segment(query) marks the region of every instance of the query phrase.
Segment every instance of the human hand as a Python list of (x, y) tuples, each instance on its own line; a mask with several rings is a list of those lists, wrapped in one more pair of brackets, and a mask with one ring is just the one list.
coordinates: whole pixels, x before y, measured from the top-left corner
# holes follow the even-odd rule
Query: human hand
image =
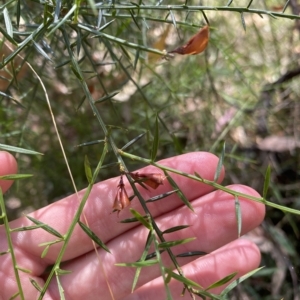
[[(120, 219), (132, 217), (127, 207), (121, 211), (118, 219), (117, 213), (111, 213), (119, 177), (95, 184), (84, 209), (84, 213), (91, 229), (110, 249), (111, 253), (98, 249), (100, 261), (97, 257), (90, 239), (79, 226), (75, 228), (63, 260), (62, 269), (73, 271), (60, 277), (66, 299), (112, 299), (107, 285), (108, 281), (115, 299), (165, 299), (165, 289), (157, 266), (142, 269), (136, 290), (131, 294), (131, 289), (135, 268), (117, 267), (115, 263), (126, 262), (133, 262), (139, 259), (143, 251), (147, 235), (146, 228), (136, 223), (119, 224)], [(167, 240), (175, 240), (190, 237), (197, 237), (193, 242), (171, 248), (175, 254), (189, 251), (200, 250), (210, 254), (200, 257), (178, 258), (185, 276), (205, 287), (233, 272), (238, 272), (237, 278), (259, 266), (260, 260), (260, 253), (256, 245), (245, 239), (237, 239), (237, 224), (235, 213), (234, 197), (219, 190), (213, 191), (212, 187), (172, 173), (172, 177), (190, 201), (196, 213), (183, 206), (176, 193), (160, 201), (148, 204), (150, 210), (161, 230), (180, 225), (191, 225), (187, 229), (174, 232), (165, 236)], [(32, 278), (42, 287), (45, 280), (44, 270), (54, 263), (61, 247), (61, 243), (51, 246), (45, 258), (41, 258), (42, 248), (39, 244), (53, 240), (53, 236), (41, 229), (30, 231), (13, 232), (12, 236), (17, 262), (19, 267), (31, 270), (30, 274), (19, 272), (26, 300), (37, 298), (39, 293), (30, 282), (28, 278)], [(66, 233), (79, 204), (76, 194), (40, 209), (29, 215), (54, 228), (62, 234)], [(209, 153), (196, 152), (182, 155), (163, 160), (161, 164), (192, 174), (196, 172), (203, 178), (213, 180), (218, 158)], [(239, 197), (242, 214), (242, 235), (256, 227), (262, 222), (265, 212), (264, 205)], [(9, 299), (17, 290), (10, 254), (0, 256), (0, 300)], [(0, 152), (0, 175), (16, 173), (17, 165), (12, 156), (5, 152)], [(156, 190), (139, 188), (145, 199), (172, 190), (166, 179)], [(169, 285), (174, 299), (191, 299), (187, 292), (184, 297), (180, 297), (183, 287), (181, 283), (172, 280)], [(56, 281), (52, 280), (44, 299), (59, 299)], [(235, 184), (230, 186), (231, 189), (250, 195), (259, 197), (258, 193), (249, 187)], [(0, 252), (6, 251), (8, 247), (5, 230), (0, 226)], [(33, 225), (26, 217), (10, 222), (10, 228)], [(130, 206), (142, 213), (140, 204), (135, 197)], [(0, 185), (4, 193), (11, 183), (0, 180)], [(166, 253), (162, 254), (165, 265), (173, 266)], [(151, 166), (141, 169), (145, 172), (158, 172), (157, 168)], [(123, 179), (129, 196), (133, 193), (126, 179)], [(225, 287), (221, 287), (210, 292), (219, 293)], [(224, 170), (222, 170), (219, 182), (224, 178)], [(81, 199), (84, 191), (80, 191), (79, 199)]]

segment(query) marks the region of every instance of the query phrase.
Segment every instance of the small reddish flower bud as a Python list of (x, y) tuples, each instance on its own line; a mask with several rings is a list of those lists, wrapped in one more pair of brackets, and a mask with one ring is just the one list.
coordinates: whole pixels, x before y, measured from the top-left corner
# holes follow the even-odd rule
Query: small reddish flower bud
[(144, 173), (137, 172), (133, 173), (129, 173), (129, 174), (134, 180), (139, 181), (145, 184), (154, 189), (155, 189), (160, 185), (162, 185), (164, 180), (166, 177), (160, 173)]
[(118, 214), (119, 216), (119, 212), (125, 208), (125, 207), (129, 206), (130, 202), (129, 198), (126, 191), (125, 186), (123, 182), (123, 178), (121, 175), (120, 181), (118, 187), (117, 193), (115, 197), (114, 203), (112, 209), (113, 207), (113, 212), (118, 210)]

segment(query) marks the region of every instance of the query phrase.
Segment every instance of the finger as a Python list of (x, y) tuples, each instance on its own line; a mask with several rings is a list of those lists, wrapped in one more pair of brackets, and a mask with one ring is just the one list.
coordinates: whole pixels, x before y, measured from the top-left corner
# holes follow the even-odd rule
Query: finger
[[(168, 240), (177, 240), (189, 237), (196, 237), (195, 241), (177, 247), (173, 249), (173, 253), (177, 254), (185, 252), (198, 250), (210, 252), (228, 243), (237, 238), (237, 223), (235, 215), (235, 200), (232, 195), (219, 191), (215, 191), (200, 198), (193, 202), (195, 209), (195, 214), (190, 211), (187, 207), (182, 207), (156, 219), (158, 226), (162, 230), (175, 226), (186, 224), (193, 225), (188, 229), (175, 232), (164, 237)], [(125, 262), (133, 262), (139, 259), (144, 248), (148, 230), (141, 226), (127, 232), (108, 243), (111, 254), (100, 251), (100, 260), (104, 270), (106, 271), (106, 276), (99, 274), (100, 267), (94, 252), (85, 255), (83, 260), (80, 259), (70, 263), (65, 266), (68, 270), (72, 270), (71, 275), (67, 275), (62, 278), (63, 285), (66, 287), (65, 292), (70, 298), (79, 297), (78, 299), (86, 297), (83, 290), (74, 294), (74, 290), (70, 286), (75, 285), (80, 275), (71, 276), (74, 274), (85, 274), (85, 279), (90, 285), (99, 287), (98, 293), (102, 289), (102, 294), (104, 298), (109, 298), (108, 289), (105, 295), (106, 277), (113, 291), (122, 298), (130, 293), (131, 288), (134, 276), (134, 270), (129, 268), (122, 268), (115, 266), (116, 263)], [(258, 203), (241, 198), (242, 224), (242, 233), (245, 233), (259, 225), (264, 216), (264, 206)], [(148, 267), (139, 277), (139, 285), (144, 284), (160, 275), (159, 267)], [(231, 188), (240, 192), (259, 197), (259, 195), (252, 189), (247, 186), (231, 186)], [(172, 266), (172, 263), (166, 254), (162, 254), (166, 266)], [(193, 260), (193, 258), (180, 259), (186, 263)], [(57, 290), (53, 282), (53, 293)]]
[[(14, 299), (21, 299), (19, 291), (15, 277), (13, 273), (8, 275), (6, 272), (8, 269), (13, 271), (13, 264), (7, 260), (3, 265), (1, 262), (0, 277), (0, 290), (1, 288), (0, 298), (1, 300)], [(25, 273), (19, 270), (18, 271), (21, 285), (24, 296), (23, 299), (38, 299), (40, 292), (35, 288), (31, 282), (33, 280), (41, 287), (43, 288), (44, 282), (41, 278), (33, 276), (32, 274)], [(59, 297), (55, 299), (49, 294), (48, 290), (42, 300), (55, 300), (60, 299)], [(20, 261), (22, 264), (22, 260), (19, 260)]]
[[(132, 223), (122, 226), (118, 225), (119, 219), (117, 214), (111, 214), (114, 199), (119, 178), (114, 178), (100, 183), (94, 186), (86, 205), (84, 212), (90, 228), (100, 237), (103, 242), (106, 242), (136, 226), (136, 223)], [(83, 190), (78, 197), (74, 195), (34, 212), (30, 215), (54, 228), (62, 234), (66, 233), (79, 205), (79, 200), (82, 198)], [(184, 172), (194, 174), (196, 171), (201, 177), (212, 180), (218, 163), (218, 158), (210, 153), (199, 152), (195, 153), (190, 153), (164, 160), (159, 163), (180, 170)], [(51, 235), (40, 229), (23, 233), (15, 233), (13, 237), (16, 245), (23, 249), (23, 250), (39, 257), (44, 249), (37, 245), (54, 239)], [(90, 240), (78, 225), (74, 231), (67, 251), (65, 255), (65, 259), (70, 259), (83, 254), (91, 250), (93, 246)], [(211, 191), (212, 187), (172, 173), (172, 176), (184, 193), (188, 199), (192, 200)], [(163, 214), (182, 205), (181, 201), (175, 193), (157, 205), (151, 205), (151, 213), (155, 217)], [(165, 180), (166, 182), (156, 190), (147, 190), (140, 188), (141, 192), (146, 199), (155, 195), (169, 191), (172, 189), (169, 183)], [(60, 249), (61, 244), (56, 244), (50, 247), (46, 259), (50, 262), (54, 262)], [(30, 223), (27, 219), (23, 218), (12, 223), (12, 228), (29, 225)], [(135, 198), (131, 206), (136, 209), (142, 212), (139, 202)], [(122, 218), (132, 217), (128, 211), (121, 211)], [(143, 169), (149, 172), (157, 171), (158, 169), (151, 166)], [(221, 171), (220, 180), (224, 178), (224, 170)], [(127, 182), (126, 187), (131, 195), (129, 184)]]
[[(234, 280), (240, 277), (258, 267), (261, 259), (260, 252), (256, 245), (249, 241), (241, 239), (233, 242), (223, 247), (204, 257), (187, 264), (182, 267), (183, 272), (186, 277), (196, 282), (204, 288), (206, 288), (215, 282), (234, 272), (239, 272), (233, 280)], [(137, 299), (141, 300), (146, 299), (165, 299), (166, 291), (161, 277), (158, 277), (138, 289), (133, 293), (122, 299), (127, 300), (132, 300)], [(183, 285), (175, 280), (172, 280), (169, 286), (173, 299), (192, 299), (186, 290), (184, 298), (180, 296), (183, 289)], [(229, 283), (227, 284), (215, 289), (209, 290), (209, 292), (219, 294)]]
[[(9, 153), (4, 151), (0, 151), (0, 176), (14, 174), (16, 174), (17, 170), (17, 163), (14, 157)], [(9, 188), (12, 185), (13, 181), (11, 180), (0, 180), (0, 189), (1, 187), (3, 193), (5, 193)]]

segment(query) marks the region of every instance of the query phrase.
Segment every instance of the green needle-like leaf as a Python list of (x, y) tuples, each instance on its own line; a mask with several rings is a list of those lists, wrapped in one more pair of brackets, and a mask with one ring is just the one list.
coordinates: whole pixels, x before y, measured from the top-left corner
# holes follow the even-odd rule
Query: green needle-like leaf
[(50, 246), (51, 245), (47, 245), (44, 250), (43, 250), (41, 254), (41, 258), (44, 258), (47, 254), (49, 250)]
[(223, 144), (221, 155), (219, 159), (216, 171), (214, 177), (214, 181), (217, 182), (220, 176), (222, 168), (224, 162), (225, 150), (225, 141)]
[(170, 233), (180, 230), (185, 229), (191, 226), (189, 225), (178, 225), (180, 226), (175, 226), (168, 229), (162, 232), (162, 234)]
[(13, 146), (6, 145), (2, 144), (0, 144), (0, 149), (3, 150), (12, 152), (25, 154), (32, 155), (42, 155), (44, 154), (35, 151), (26, 149)]
[(110, 93), (107, 95), (106, 95), (99, 99), (94, 102), (97, 103), (103, 102), (112, 98), (120, 92), (121, 91), (115, 91), (111, 93)]
[(17, 266), (17, 269), (23, 272), (28, 274), (32, 273), (32, 271), (28, 269), (23, 268), (19, 266)]
[(92, 182), (93, 175), (92, 172), (90, 165), (90, 163), (88, 159), (88, 157), (89, 156), (85, 155), (84, 164), (85, 174), (89, 184)]
[(247, 9), (249, 9), (253, 1), (254, 0), (250, 0), (247, 6)]
[(135, 16), (133, 11), (130, 9), (129, 12), (132, 18), (132, 19), (139, 30), (141, 31), (141, 29)]
[(12, 39), (13, 37), (13, 29), (11, 21), (7, 8), (5, 7), (3, 11), (4, 19), (7, 33)]
[(189, 238), (178, 240), (166, 242), (163, 242), (159, 244), (159, 247), (164, 249), (173, 247), (178, 245), (182, 245), (183, 244), (188, 243), (196, 239), (194, 236), (193, 238)]
[(151, 156), (151, 160), (154, 161), (155, 161), (158, 149), (159, 141), (159, 130), (158, 115), (156, 115), (155, 123), (154, 136), (152, 147)]
[(246, 22), (245, 21), (243, 12), (241, 12), (240, 17), (241, 15), (242, 26), (243, 24), (244, 31), (246, 31)]
[(42, 289), (39, 285), (34, 279), (30, 278), (29, 279), (30, 281), (33, 286), (40, 292), (42, 291)]
[[(0, 31), (7, 40), (13, 44), (13, 45), (18, 46), (17, 42), (14, 40), (12, 36), (10, 36), (6, 30), (0, 26)], [(2, 61), (2, 56), (1, 59)]]
[[(17, 100), (11, 96), (5, 93), (0, 91), (0, 95), (5, 97), (11, 100), (16, 104), (22, 108), (26, 108), (24, 105)], [(17, 81), (15, 77), (16, 76), (14, 71), (14, 80), (16, 83)]]
[(25, 216), (34, 223), (38, 225), (41, 225), (41, 228), (46, 231), (53, 235), (62, 239), (63, 239), (63, 236), (57, 231), (53, 228), (46, 224), (29, 216)]
[(0, 256), (5, 255), (10, 253), (10, 251), (8, 250), (6, 251), (0, 252)]
[(157, 260), (147, 260), (145, 261), (130, 263), (119, 263), (115, 264), (116, 266), (127, 267), (147, 267), (152, 266), (159, 263), (158, 262)]
[[(154, 236), (150, 230), (148, 236), (146, 243), (145, 248), (139, 261), (139, 262), (146, 261), (147, 259), (147, 254), (149, 250), (151, 245), (154, 238)], [(132, 288), (132, 292), (133, 292), (135, 288), (138, 281), (139, 276), (142, 268), (140, 267), (139, 266), (136, 270), (135, 275), (133, 281)]]
[(61, 269), (57, 268), (55, 270), (56, 279), (59, 293), (60, 297), (60, 300), (65, 300), (64, 290), (60, 281), (59, 274), (60, 276), (59, 271)]
[[(121, 220), (120, 223), (128, 223), (139, 222), (139, 220), (138, 219), (134, 217), (135, 218), (129, 218)], [(147, 218), (147, 216), (142, 216), (145, 218)]]
[(130, 208), (130, 211), (139, 222), (144, 225), (144, 226), (150, 230), (152, 227), (150, 223), (149, 222), (149, 218), (146, 218), (144, 217), (135, 210), (132, 208)]
[(21, 14), (21, 0), (17, 0), (17, 4), (16, 5), (17, 9), (16, 14), (16, 20), (17, 18), (16, 22), (18, 28), (19, 27)]
[(206, 290), (206, 291), (211, 289), (219, 287), (227, 283), (234, 278), (237, 274), (237, 272), (235, 272), (231, 274), (212, 284), (204, 290)]
[(172, 10), (170, 10), (170, 14), (172, 22), (175, 28), (177, 27), (176, 20)]
[(237, 286), (237, 285), (253, 275), (265, 267), (261, 267), (249, 272), (236, 280), (231, 283), (224, 289), (220, 295), (222, 297), (223, 297), (229, 293), (229, 291), (230, 291)]
[(185, 257), (200, 256), (207, 255), (207, 253), (202, 251), (188, 251), (190, 252), (186, 252), (176, 255), (176, 257)]
[(111, 253), (109, 249), (97, 236), (94, 232), (83, 223), (80, 221), (78, 221), (78, 223), (80, 226), (89, 237), (98, 245), (103, 249), (109, 253)]
[[(173, 194), (178, 192), (178, 190), (172, 190), (172, 191), (158, 195), (151, 198), (146, 201), (146, 203), (155, 202), (165, 198)], [(144, 185), (141, 186), (145, 187)]]
[[(157, 257), (157, 255), (156, 251), (151, 253), (150, 253), (146, 256), (145, 260), (147, 260), (151, 259), (155, 257)], [(162, 249), (160, 250), (159, 251), (160, 254), (166, 251), (167, 250)]]
[(176, 190), (177, 190), (177, 194), (182, 201), (188, 208), (194, 212), (194, 210), (188, 199), (186, 197), (182, 192), (176, 183), (172, 178), (167, 172), (168, 171), (164, 171), (165, 174), (167, 179), (175, 191)]
[(51, 58), (48, 56), (48, 55), (42, 48), (38, 43), (34, 42), (33, 43), (33, 44), (35, 48), (45, 59), (50, 61), (52, 62)]
[(145, 135), (147, 133), (143, 133), (139, 135), (138, 136), (127, 143), (121, 148), (121, 150), (125, 150), (126, 149), (135, 143)]
[(140, 55), (140, 51), (141, 50), (137, 49), (135, 55), (135, 57), (133, 65), (133, 69), (136, 70), (138, 62), (139, 62)]
[(201, 179), (203, 178), (195, 171), (194, 173), (196, 177), (200, 178)]
[(20, 294), (21, 293), (17, 292), (16, 293), (12, 295), (9, 299), (10, 300), (16, 299)]
[(11, 232), (25, 231), (39, 229), (37, 228), (41, 228), (45, 225), (34, 225), (32, 226), (28, 226), (20, 227), (12, 229), (11, 228)]
[(241, 235), (242, 225), (242, 216), (240, 203), (238, 198), (236, 195), (235, 200), (235, 210), (237, 223), (238, 233), (238, 239)]
[(166, 273), (169, 276), (179, 281), (188, 286), (193, 286), (198, 288), (203, 289), (199, 284), (185, 277), (181, 276), (178, 274), (167, 268), (164, 268)]
[(59, 275), (66, 275), (72, 273), (72, 271), (68, 270), (64, 270), (59, 268), (59, 269), (56, 270), (56, 273)]
[(266, 171), (265, 176), (264, 184), (263, 189), (263, 198), (266, 199), (269, 187), (271, 175), (271, 169), (270, 165), (269, 165)]
[(29, 178), (34, 176), (31, 174), (11, 174), (9, 175), (4, 175), (0, 176), (0, 179), (3, 180), (17, 180)]

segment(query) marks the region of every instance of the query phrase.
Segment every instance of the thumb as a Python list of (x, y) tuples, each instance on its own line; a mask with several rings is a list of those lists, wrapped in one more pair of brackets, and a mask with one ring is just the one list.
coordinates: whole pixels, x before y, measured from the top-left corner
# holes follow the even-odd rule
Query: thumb
[[(15, 174), (17, 171), (17, 163), (14, 157), (9, 153), (4, 151), (0, 151), (0, 176), (12, 174)], [(4, 193), (9, 189), (13, 182), (12, 180), (0, 180), (0, 188), (1, 188), (3, 193)]]

